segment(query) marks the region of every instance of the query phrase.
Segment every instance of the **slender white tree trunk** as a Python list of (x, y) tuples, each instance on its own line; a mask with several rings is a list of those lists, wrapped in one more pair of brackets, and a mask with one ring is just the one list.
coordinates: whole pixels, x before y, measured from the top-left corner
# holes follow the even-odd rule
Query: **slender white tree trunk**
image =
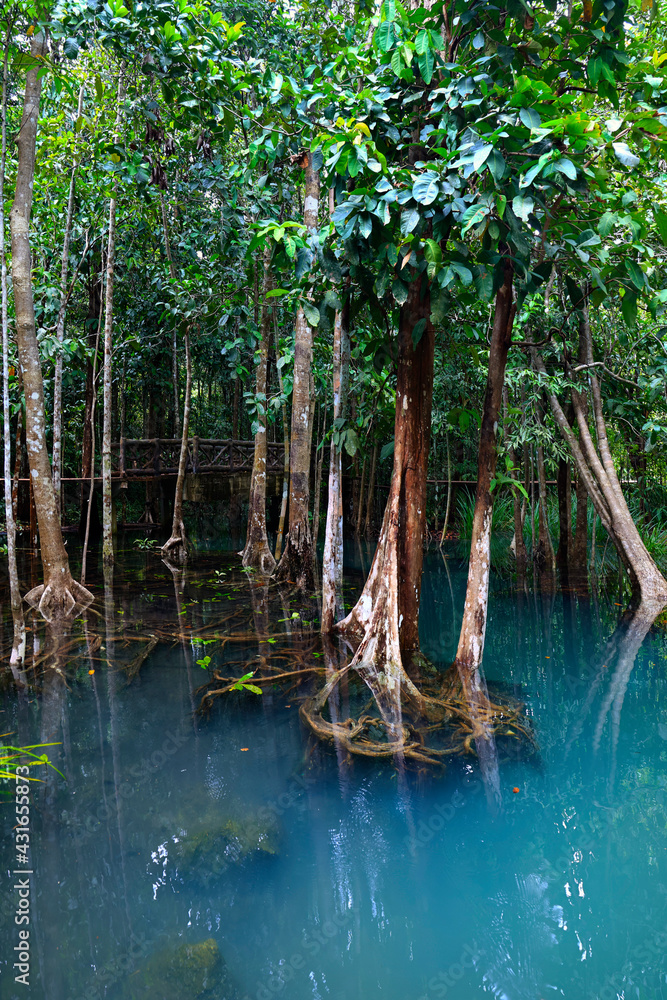
[[(109, 221), (106, 278), (103, 378), (103, 425), (102, 458), (103, 524), (103, 561), (107, 566), (114, 563), (113, 532), (113, 513), (111, 479), (112, 396), (113, 305), (115, 258), (116, 207), (118, 183), (115, 182), (109, 206)], [(125, 91), (125, 80), (124, 65), (121, 65), (118, 83), (116, 134), (120, 134), (122, 107)]]
[(331, 441), (327, 512), (323, 560), (321, 629), (323, 633), (330, 632), (335, 622), (343, 617), (343, 513), (342, 490), (342, 448), (336, 440), (336, 432), (341, 429), (347, 413), (349, 378), (350, 344), (347, 317), (342, 309), (336, 312), (334, 325), (333, 370), (334, 430)]
[[(74, 209), (76, 173), (78, 164), (78, 149), (74, 155), (71, 172), (63, 242), (61, 269), (61, 296), (56, 331), (59, 348), (56, 362), (54, 384), (53, 425), (52, 473), (57, 506), (60, 512), (62, 465), (62, 382), (63, 366), (62, 347), (64, 340), (65, 321), (67, 306), (67, 293), (69, 250)], [(84, 88), (81, 86), (79, 93), (77, 119), (82, 115)]]

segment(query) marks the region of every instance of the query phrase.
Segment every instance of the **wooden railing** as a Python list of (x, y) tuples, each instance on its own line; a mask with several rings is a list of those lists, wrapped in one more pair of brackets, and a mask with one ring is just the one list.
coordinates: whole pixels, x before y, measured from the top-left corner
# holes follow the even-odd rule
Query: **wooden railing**
[[(123, 478), (146, 478), (177, 474), (182, 440), (176, 438), (136, 439), (121, 438), (120, 442), (112, 443), (112, 476)], [(188, 440), (188, 453), (186, 471), (190, 473), (231, 472), (252, 471), (254, 457), (254, 441), (241, 441), (229, 439), (205, 439), (194, 436)], [(268, 442), (267, 447), (267, 472), (282, 472), (284, 461), (284, 447), (282, 443)]]

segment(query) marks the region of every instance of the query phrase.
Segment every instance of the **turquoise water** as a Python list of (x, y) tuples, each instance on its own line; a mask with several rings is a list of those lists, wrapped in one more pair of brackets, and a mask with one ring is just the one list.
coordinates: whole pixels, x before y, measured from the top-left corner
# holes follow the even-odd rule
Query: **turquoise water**
[[(143, 647), (122, 637), (160, 632), (162, 621), (177, 617), (173, 582), (155, 557), (135, 558), (130, 569), (116, 572), (115, 642), (97, 618), (66, 658), (20, 695), (5, 685), (0, 728), (22, 743), (58, 741), (51, 757), (65, 777), (51, 772), (31, 801), (30, 987), (14, 982), (11, 966), (17, 938), (13, 801), (2, 805), (3, 897), (0, 933), (0, 996), (68, 1000), (128, 997), (154, 954), (214, 938), (228, 969), (227, 985), (212, 992), (146, 992), (153, 999), (236, 998), (433, 1000), (587, 998), (667, 997), (667, 698), (665, 633), (626, 625), (612, 592), (588, 600), (569, 595), (516, 594), (508, 578), (493, 578), (485, 661), (486, 677), (526, 700), (541, 754), (502, 753), (499, 762), (502, 803), (488, 796), (474, 755), (452, 762), (443, 773), (344, 756), (313, 741), (298, 719), (299, 692), (226, 695), (205, 718), (192, 713), (200, 701), (196, 690), (225, 660), (255, 657), (259, 644), (251, 637), (223, 646), (166, 639), (157, 644), (130, 684), (123, 666)], [(446, 562), (435, 552), (426, 559), (421, 622), (424, 651), (445, 667), (455, 651), (467, 571), (452, 549)], [(267, 621), (260, 598), (234, 569), (213, 583), (216, 560), (193, 568), (181, 594), (183, 635), (209, 624), (213, 635), (238, 626), (214, 623), (239, 607), (260, 629)], [(317, 650), (290, 607), (271, 605), (271, 632), (292, 631), (291, 641), (309, 662), (317, 662)], [(260, 645), (270, 657), (285, 644)], [(205, 831), (223, 838), (212, 848)], [(195, 662), (211, 654), (208, 670)]]

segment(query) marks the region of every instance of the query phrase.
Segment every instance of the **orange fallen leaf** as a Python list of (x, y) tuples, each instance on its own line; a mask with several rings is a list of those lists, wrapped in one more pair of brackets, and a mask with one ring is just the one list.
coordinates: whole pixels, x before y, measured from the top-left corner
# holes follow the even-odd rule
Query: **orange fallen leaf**
[(94, 669), (91, 669), (88, 671), (89, 675), (93, 675), (95, 673)]
[(248, 746), (243, 748), (240, 748), (241, 751), (244, 752), (249, 750)]
[(546, 659), (550, 659), (552, 657), (548, 656), (545, 656)]
[(286, 708), (290, 708), (291, 706), (291, 704), (289, 704), (285, 705)]
[(520, 792), (520, 788), (518, 787), (514, 787), (513, 789), (513, 793), (516, 794), (517, 794)]

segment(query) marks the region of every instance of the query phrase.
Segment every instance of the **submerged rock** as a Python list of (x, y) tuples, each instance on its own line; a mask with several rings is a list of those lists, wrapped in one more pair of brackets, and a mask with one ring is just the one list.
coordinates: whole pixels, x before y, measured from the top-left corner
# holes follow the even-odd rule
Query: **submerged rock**
[(221, 877), (226, 870), (253, 856), (272, 856), (278, 853), (278, 828), (276, 822), (270, 817), (265, 820), (255, 815), (216, 823), (210, 820), (194, 829), (184, 831), (178, 836), (172, 838), (173, 842), (168, 849), (170, 858), (177, 868), (179, 877), (188, 882), (196, 882), (206, 887)]
[(237, 992), (230, 981), (225, 964), (215, 940), (211, 938), (197, 944), (183, 944), (156, 952), (145, 965), (128, 977), (120, 994), (121, 1000), (237, 1000)]

